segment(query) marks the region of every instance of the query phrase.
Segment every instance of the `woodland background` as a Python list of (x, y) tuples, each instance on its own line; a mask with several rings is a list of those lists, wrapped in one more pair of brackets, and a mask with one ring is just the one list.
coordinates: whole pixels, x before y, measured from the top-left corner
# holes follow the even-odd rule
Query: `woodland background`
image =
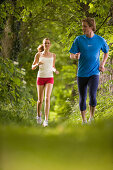
[[(69, 50), (75, 37), (82, 34), (81, 20), (86, 17), (92, 17), (96, 19), (97, 34), (105, 38), (109, 46), (109, 57), (105, 66), (106, 68), (105, 72), (100, 74), (100, 82), (97, 95), (97, 105), (95, 114), (96, 128), (94, 135), (91, 139), (91, 143), (98, 143), (97, 151), (100, 147), (102, 152), (105, 144), (109, 147), (104, 150), (109, 154), (99, 161), (109, 160), (110, 162), (112, 152), (108, 153), (113, 149), (111, 145), (113, 138), (112, 127), (113, 129), (113, 46), (113, 0), (31, 0), (0, 0), (0, 122), (2, 143), (5, 143), (2, 148), (11, 148), (15, 154), (16, 143), (18, 146), (18, 139), (24, 138), (25, 142), (27, 138), (31, 139), (30, 136), (33, 133), (39, 143), (43, 147), (43, 139), (48, 143), (48, 147), (43, 148), (43, 152), (39, 149), (39, 154), (42, 154), (42, 160), (46, 161), (47, 166), (46, 168), (51, 169), (48, 161), (53, 160), (53, 166), (60, 169), (65, 168), (70, 169), (66, 163), (67, 159), (69, 162), (69, 166), (73, 169), (75, 160), (68, 157), (71, 153), (75, 159), (79, 153), (84, 153), (90, 148), (88, 144), (89, 138), (92, 135), (95, 125), (83, 127), (81, 125), (82, 120), (79, 110), (79, 100), (76, 76), (77, 68), (77, 61), (72, 61), (69, 57)], [(45, 37), (48, 37), (51, 41), (51, 47), (50, 51), (56, 53), (56, 67), (60, 73), (59, 75), (54, 75), (55, 82), (51, 98), (50, 123), (50, 127), (46, 130), (39, 127), (37, 129), (37, 124), (35, 119), (36, 115), (37, 92), (36, 85), (37, 69), (34, 71), (30, 70), (36, 53), (37, 53), (37, 48), (42, 42)], [(10, 151), (6, 149), (2, 149), (2, 159), (5, 154), (5, 158), (1, 161), (3, 170), (10, 169), (20, 169), (17, 165), (19, 156), (16, 157), (14, 167), (9, 163), (14, 158), (9, 156)], [(107, 168), (109, 169), (113, 167), (113, 162), (106, 164), (95, 165), (94, 167), (101, 169)], [(29, 151), (29, 155), (35, 150), (27, 148), (34, 140), (27, 144), (19, 144), (20, 148), (26, 147), (24, 154)], [(22, 161), (23, 169), (37, 168), (32, 163), (27, 168), (27, 157), (26, 162)], [(55, 152), (52, 156), (53, 151), (49, 145), (53, 146), (57, 143), (62, 146), (60, 149), (56, 148)], [(68, 142), (73, 147), (62, 151), (63, 144), (64, 142), (64, 148), (68, 146)], [(78, 166), (77, 170), (86, 168), (84, 166), (80, 168), (81, 164), (79, 159), (77, 166)], [(87, 119), (89, 118), (88, 97), (87, 98)], [(48, 151), (49, 154), (48, 159), (44, 153), (44, 149)], [(42, 164), (38, 162), (39, 169), (45, 169)], [(88, 164), (86, 160), (85, 154), (84, 154), (84, 163), (88, 168)], [(70, 139), (70, 133), (76, 143), (74, 145), (73, 140), (67, 141)], [(105, 135), (104, 139), (109, 138), (104, 144), (103, 139), (101, 135)], [(73, 153), (74, 148), (76, 144), (77, 155)], [(62, 156), (56, 161), (55, 160), (57, 154)], [(62, 165), (61, 161), (58, 165), (56, 162), (60, 160), (64, 161)], [(63, 153), (68, 155), (62, 159), (63, 155), (60, 153)], [(95, 151), (96, 159), (99, 155)], [(101, 60), (103, 56), (101, 52), (100, 58)], [(4, 163), (9, 160), (10, 160), (7, 165)], [(89, 155), (90, 163), (92, 158)], [(81, 145), (85, 142), (86, 146)], [(95, 136), (98, 136), (98, 142)], [(59, 135), (56, 138), (55, 134)], [(85, 136), (86, 133), (90, 136)], [(43, 112), (44, 110), (44, 104), (43, 106)], [(4, 138), (3, 134), (6, 134)], [(43, 134), (45, 136), (39, 136)], [(48, 134), (50, 136), (46, 138)], [(94, 151), (96, 149), (92, 147)], [(87, 152), (88, 157), (89, 152)], [(94, 155), (92, 157), (94, 160)]]

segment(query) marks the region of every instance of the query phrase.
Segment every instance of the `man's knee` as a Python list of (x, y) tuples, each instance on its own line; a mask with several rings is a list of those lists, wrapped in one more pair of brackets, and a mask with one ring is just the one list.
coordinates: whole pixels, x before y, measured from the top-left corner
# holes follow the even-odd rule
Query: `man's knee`
[(86, 98), (82, 98), (79, 103), (79, 106), (81, 111), (86, 110)]
[(96, 97), (92, 96), (91, 98), (90, 96), (90, 100), (89, 105), (94, 106), (98, 105), (97, 104), (97, 102)]

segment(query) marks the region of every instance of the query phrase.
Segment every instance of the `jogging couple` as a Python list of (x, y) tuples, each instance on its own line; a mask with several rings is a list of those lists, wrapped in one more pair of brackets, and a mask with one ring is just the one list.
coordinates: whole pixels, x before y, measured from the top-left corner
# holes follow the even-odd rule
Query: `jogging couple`
[[(96, 108), (97, 103), (96, 98), (97, 90), (99, 82), (99, 77), (100, 71), (104, 72), (105, 69), (104, 66), (108, 57), (108, 52), (109, 48), (104, 38), (95, 34), (96, 28), (95, 20), (92, 18), (87, 18), (83, 19), (82, 22), (83, 35), (77, 36), (74, 41), (70, 50), (70, 58), (73, 59), (78, 60), (78, 64), (77, 81), (79, 93), (79, 106), (82, 118), (82, 123), (87, 123), (86, 116), (86, 107), (87, 89), (89, 86), (89, 99), (90, 115), (89, 122), (91, 122), (94, 118), (95, 106)], [(45, 90), (45, 119), (43, 123), (44, 127), (48, 126), (48, 118), (50, 106), (50, 98), (54, 82), (53, 73), (59, 74), (55, 67), (55, 62), (56, 56), (53, 52), (52, 54), (49, 50), (51, 45), (49, 38), (45, 38), (43, 41), (43, 44), (38, 47), (38, 53), (36, 53), (34, 61), (32, 65), (33, 70), (39, 67), (39, 69), (37, 79), (37, 89), (38, 93), (37, 110), (37, 121), (40, 125), (42, 123), (41, 114), (41, 109), (43, 101), (44, 93)], [(100, 50), (102, 50), (103, 54), (103, 59), (100, 64), (100, 62), (99, 58), (100, 54)]]

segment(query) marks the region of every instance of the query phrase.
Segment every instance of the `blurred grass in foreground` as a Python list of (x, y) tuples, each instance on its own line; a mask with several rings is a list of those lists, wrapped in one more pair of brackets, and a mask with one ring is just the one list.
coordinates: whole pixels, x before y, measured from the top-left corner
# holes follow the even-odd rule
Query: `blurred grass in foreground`
[(79, 125), (72, 127), (68, 126), (65, 122), (63, 123), (53, 124), (55, 123), (51, 122), (49, 127), (45, 128), (41, 126), (37, 125), (36, 127), (31, 126), (31, 127), (8, 125), (10, 126), (6, 126), (1, 125), (0, 128), (0, 169), (3, 170), (62, 170), (104, 170), (113, 170), (113, 119), (107, 119), (109, 120), (102, 121), (91, 125), (87, 125), (83, 126)]

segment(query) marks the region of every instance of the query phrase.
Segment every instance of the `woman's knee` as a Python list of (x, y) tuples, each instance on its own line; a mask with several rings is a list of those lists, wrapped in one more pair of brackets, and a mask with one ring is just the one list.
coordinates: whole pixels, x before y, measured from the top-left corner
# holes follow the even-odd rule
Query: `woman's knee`
[(50, 97), (46, 96), (48, 97), (45, 97), (45, 102), (48, 103), (50, 102)]
[(38, 99), (37, 104), (42, 104), (43, 102), (43, 100), (39, 100)]

